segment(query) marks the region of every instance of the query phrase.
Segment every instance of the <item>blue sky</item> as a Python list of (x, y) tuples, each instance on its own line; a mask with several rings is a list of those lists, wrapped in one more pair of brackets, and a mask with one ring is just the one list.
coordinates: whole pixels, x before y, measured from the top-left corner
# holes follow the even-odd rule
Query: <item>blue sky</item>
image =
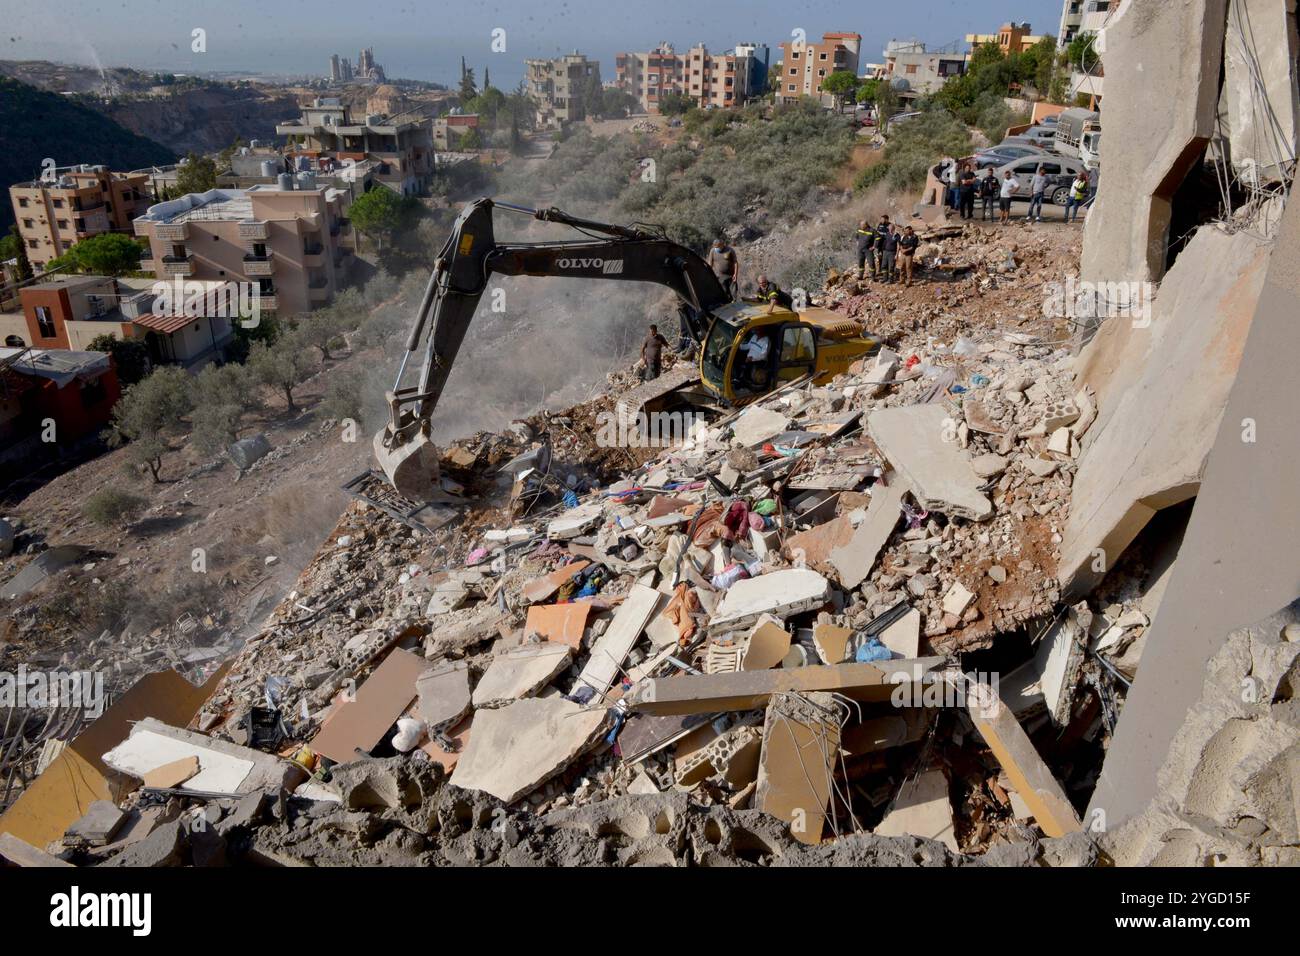
[[(42, 59), (179, 72), (238, 70), (300, 74), (324, 74), (332, 51), (356, 60), (358, 48), (370, 45), (390, 76), (455, 83), (463, 53), (481, 81), (483, 66), (489, 67), (494, 86), (512, 87), (522, 75), (524, 58), (578, 50), (601, 60), (612, 76), (612, 55), (619, 50), (648, 49), (665, 39), (683, 49), (700, 40), (721, 51), (748, 39), (774, 46), (800, 27), (812, 38), (828, 31), (856, 31), (864, 36), (864, 61), (876, 61), (889, 38), (916, 38), (936, 46), (961, 41), (967, 32), (991, 32), (1006, 20), (1030, 21), (1037, 33), (1056, 33), (1062, 0), (856, 0), (807, 0), (799, 3), (681, 0), (638, 2), (582, 0), (490, 0), (481, 4), (393, 0), (206, 0), (57, 0), (0, 0), (0, 59)], [(198, 27), (207, 31), (207, 52), (191, 52), (191, 32)], [(506, 52), (494, 54), (489, 45), (494, 28), (506, 30)]]

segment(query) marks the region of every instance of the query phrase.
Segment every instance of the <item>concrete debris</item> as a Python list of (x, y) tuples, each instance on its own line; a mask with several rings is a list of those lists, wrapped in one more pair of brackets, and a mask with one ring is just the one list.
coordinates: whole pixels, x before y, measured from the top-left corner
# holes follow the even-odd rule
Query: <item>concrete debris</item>
[(711, 625), (738, 627), (756, 620), (764, 614), (773, 614), (783, 617), (820, 607), (829, 597), (829, 584), (823, 576), (807, 569), (785, 569), (771, 572), (760, 577), (737, 581), (726, 593), (711, 619)]
[(570, 666), (574, 650), (566, 644), (545, 643), (525, 644), (505, 650), (496, 656), (473, 690), (473, 706), (479, 708), (532, 696)]
[(485, 791), (509, 805), (562, 771), (592, 745), (608, 719), (605, 709), (584, 710), (581, 706), (559, 697), (518, 700), (498, 709), (483, 710), (476, 713), (470, 742), (451, 777), (451, 783), (464, 789)]
[(773, 697), (768, 705), (763, 729), (762, 748), (755, 799), (756, 807), (788, 824), (790, 833), (801, 843), (818, 844), (822, 840), (839, 749), (842, 715), (833, 695), (826, 693), (782, 694)]
[(992, 517), (993, 509), (988, 499), (978, 491), (978, 479), (955, 439), (955, 424), (944, 408), (933, 403), (915, 406), (891, 408), (873, 412), (867, 419), (868, 433), (923, 507), (953, 516), (982, 521)]
[(954, 821), (949, 795), (949, 782), (941, 770), (929, 769), (908, 780), (898, 794), (892, 807), (882, 821), (873, 831), (878, 836), (911, 835), (939, 841), (956, 853), (958, 848), (954, 833)]

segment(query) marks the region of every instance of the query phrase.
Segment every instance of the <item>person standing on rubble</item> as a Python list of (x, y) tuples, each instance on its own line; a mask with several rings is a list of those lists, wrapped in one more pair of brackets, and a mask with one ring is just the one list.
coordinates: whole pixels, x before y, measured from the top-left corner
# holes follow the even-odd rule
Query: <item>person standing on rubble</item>
[(964, 164), (959, 177), (959, 193), (960, 215), (962, 219), (973, 219), (974, 203), (977, 185), (975, 172), (968, 164)]
[(901, 267), (901, 277), (905, 286), (909, 288), (912, 284), (915, 253), (919, 245), (919, 239), (911, 225), (907, 225), (902, 236), (898, 240), (898, 244)]
[(728, 294), (734, 298), (738, 284), (739, 278), (738, 259), (734, 250), (722, 237), (714, 240), (708, 256), (708, 261), (710, 266)]
[(874, 243), (875, 263), (874, 278), (882, 280), (887, 278), (884, 268), (884, 251), (887, 238), (892, 228), (890, 220), (888, 215), (883, 215), (875, 228), (875, 239)]
[(645, 365), (644, 380), (649, 381), (660, 376), (662, 369), (662, 350), (668, 347), (668, 342), (660, 333), (656, 324), (651, 324), (641, 348), (641, 358)]
[(877, 261), (875, 253), (876, 232), (869, 224), (867, 220), (862, 220), (855, 234), (855, 238), (858, 261), (858, 277), (859, 281), (865, 280), (865, 267), (869, 261), (873, 280), (878, 277)]
[(1011, 170), (1007, 170), (1004, 174), (1004, 178), (1000, 184), (999, 205), (1000, 217), (999, 221), (1004, 225), (1009, 222), (1012, 197), (1015, 191), (1020, 185), (1019, 181), (1013, 176)]
[(1086, 170), (1080, 170), (1076, 175), (1071, 185), (1066, 205), (1065, 216), (1066, 222), (1073, 222), (1077, 220), (1079, 211), (1084, 205), (1089, 196), (1089, 177)]
[(896, 278), (896, 258), (899, 240), (899, 234), (894, 226), (886, 224), (886, 232), (882, 245), (882, 264), (883, 282), (892, 283)]
[(1042, 208), (1047, 181), (1043, 166), (1039, 164), (1036, 168), (1031, 183), (1031, 198), (1026, 221), (1042, 221)]
[(984, 178), (979, 183), (979, 195), (982, 201), (982, 221), (994, 221), (996, 217), (995, 207), (999, 194), (999, 187), (993, 167), (989, 167)]

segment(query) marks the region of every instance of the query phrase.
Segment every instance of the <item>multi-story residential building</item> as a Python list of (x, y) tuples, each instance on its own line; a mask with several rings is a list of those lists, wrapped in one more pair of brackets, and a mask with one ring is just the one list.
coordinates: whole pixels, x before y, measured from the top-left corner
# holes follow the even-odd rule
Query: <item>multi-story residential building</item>
[(544, 128), (554, 128), (567, 122), (585, 119), (587, 114), (585, 92), (601, 88), (599, 63), (576, 51), (572, 54), (553, 59), (526, 59), (526, 89), (537, 104), (538, 124)]
[(104, 166), (81, 165), (52, 170), (40, 179), (11, 186), (9, 190), (21, 240), (25, 243), (28, 259), (36, 269), (43, 269), (49, 261), (62, 255), (74, 244), (92, 236), (108, 232), (130, 232), (132, 219), (150, 201), (149, 178), (146, 174), (113, 172)]
[(469, 130), (477, 129), (479, 125), (479, 116), (475, 114), (450, 113), (435, 118), (433, 125), (433, 139), (435, 148), (440, 151), (449, 152), (461, 150), (460, 141), (462, 136)]
[(435, 165), (431, 118), (412, 113), (384, 116), (373, 114), (357, 117), (338, 97), (316, 98), (298, 120), (277, 125), (276, 132), (291, 138), (285, 153), (298, 171), (330, 172), (335, 169), (368, 162), (374, 163), (373, 180), (405, 195), (425, 194), (431, 183)]
[(902, 92), (925, 94), (940, 88), (952, 77), (962, 75), (966, 69), (966, 56), (954, 48), (928, 51), (924, 43), (914, 40), (890, 40), (884, 51), (884, 76)]
[(824, 101), (831, 99), (822, 93), (822, 83), (832, 72), (849, 71), (856, 75), (859, 67), (861, 34), (839, 32), (824, 34), (821, 43), (782, 42), (781, 80), (775, 94), (778, 102), (797, 99), (801, 96), (813, 96)]
[(616, 56), (616, 86), (635, 97), (644, 112), (658, 112), (661, 98), (671, 93), (688, 95), (699, 108), (723, 108), (741, 105), (752, 96), (760, 95), (765, 89), (769, 53), (767, 46), (751, 43), (740, 44), (728, 53), (710, 54), (705, 44), (699, 44), (678, 55), (670, 43), (666, 42), (648, 53), (621, 53)]
[[(1120, 8), (1123, 0), (1064, 0), (1058, 43), (1061, 48), (1067, 47), (1077, 36), (1087, 33), (1095, 35), (1103, 29), (1106, 23)], [(1101, 63), (1097, 62), (1089, 71), (1072, 70), (1070, 89), (1071, 99), (1086, 98), (1095, 106), (1103, 92), (1103, 72)]]
[(350, 197), (346, 191), (316, 184), (311, 173), (294, 178), (284, 174), (276, 185), (257, 185), (244, 190), (216, 189), (156, 205), (135, 221), (136, 235), (149, 239), (151, 269), (159, 279), (182, 279), (222, 283), (251, 283), (260, 292), (260, 309), (286, 314), (307, 312), (324, 304), (335, 294), (354, 260), (355, 236), (346, 215)]
[(1047, 37), (1033, 34), (1030, 22), (1015, 23), (1011, 22), (1002, 25), (996, 34), (966, 34), (965, 40), (969, 48), (965, 56), (968, 61), (975, 50), (982, 45), (993, 44), (999, 47), (1006, 55), (1025, 52)]

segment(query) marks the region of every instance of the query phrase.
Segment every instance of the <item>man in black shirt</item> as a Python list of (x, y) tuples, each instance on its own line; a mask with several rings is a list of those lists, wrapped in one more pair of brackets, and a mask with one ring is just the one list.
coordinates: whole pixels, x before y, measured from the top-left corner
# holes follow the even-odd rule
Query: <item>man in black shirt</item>
[(659, 331), (656, 324), (651, 324), (647, 335), (641, 347), (641, 357), (645, 364), (644, 380), (650, 381), (660, 376), (662, 367), (662, 350), (669, 347), (669, 344)]
[(896, 277), (896, 258), (898, 247), (899, 235), (894, 226), (886, 225), (886, 231), (882, 241), (882, 262), (883, 278), (885, 282), (893, 282)]
[(964, 165), (959, 177), (959, 194), (960, 214), (962, 219), (973, 219), (974, 202), (977, 182), (975, 174), (969, 165)]
[(919, 238), (915, 235), (913, 227), (909, 225), (904, 228), (904, 234), (898, 239), (899, 252), (901, 267), (901, 276), (906, 286), (912, 286), (914, 259), (916, 250), (919, 245)]
[(996, 217), (996, 204), (999, 194), (999, 185), (995, 175), (993, 167), (989, 167), (984, 178), (979, 181), (979, 195), (982, 201), (982, 218), (986, 221), (994, 221)]

